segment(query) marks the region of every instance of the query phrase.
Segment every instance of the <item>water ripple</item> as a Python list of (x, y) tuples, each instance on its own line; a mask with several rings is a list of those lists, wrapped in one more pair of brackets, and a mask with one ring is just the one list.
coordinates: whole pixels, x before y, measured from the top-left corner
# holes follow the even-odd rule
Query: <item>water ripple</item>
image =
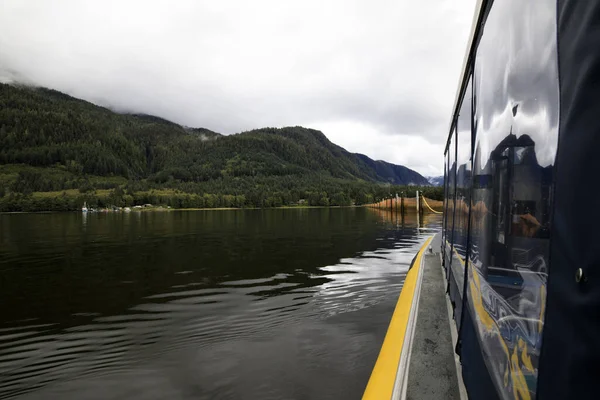
[[(230, 353), (243, 343), (252, 343), (257, 348), (269, 349), (268, 344), (275, 340), (282, 341), (281, 349), (297, 349), (306, 364), (318, 369), (321, 363), (329, 362), (336, 347), (331, 341), (319, 342), (322, 332), (318, 321), (328, 321), (397, 298), (416, 248), (425, 236), (413, 235), (402, 239), (388, 235), (380, 238), (389, 245), (351, 253), (353, 257), (337, 257), (337, 261), (298, 267), (290, 260), (284, 272), (278, 271), (259, 277), (233, 279), (229, 274), (203, 276), (196, 270), (171, 271), (172, 280), (159, 291), (145, 293), (127, 307), (112, 313), (89, 311), (92, 307), (70, 311), (68, 320), (42, 316), (27, 320), (8, 321), (0, 325), (0, 399), (27, 394), (53, 398), (44, 388), (56, 390), (63, 394), (85, 393), (83, 388), (95, 382), (118, 380), (117, 375), (129, 376), (145, 371), (152, 376), (149, 365), (159, 371), (158, 361), (168, 363), (159, 368), (183, 368), (180, 363), (194, 366), (196, 372), (190, 376), (190, 382), (200, 379), (209, 380), (219, 371), (217, 386), (202, 390), (204, 394), (216, 393), (227, 398), (239, 397), (227, 374), (245, 362)], [(131, 282), (127, 290), (136, 291), (142, 278), (116, 275), (115, 282)], [(254, 387), (265, 391), (261, 397), (274, 398), (287, 396), (259, 382)], [(313, 333), (294, 339), (293, 334), (277, 335), (276, 331), (297, 332), (314, 329)], [(349, 341), (345, 344), (346, 350), (360, 353), (362, 347)], [(253, 354), (253, 361), (265, 356), (259, 352)], [(212, 366), (210, 371), (201, 368), (207, 361)], [(170, 366), (176, 354), (182, 361)], [(34, 257), (21, 257), (19, 262), (31, 261)], [(277, 350), (264, 350), (274, 358)], [(53, 262), (52, 256), (44, 262)], [(108, 296), (105, 301), (112, 305)]]

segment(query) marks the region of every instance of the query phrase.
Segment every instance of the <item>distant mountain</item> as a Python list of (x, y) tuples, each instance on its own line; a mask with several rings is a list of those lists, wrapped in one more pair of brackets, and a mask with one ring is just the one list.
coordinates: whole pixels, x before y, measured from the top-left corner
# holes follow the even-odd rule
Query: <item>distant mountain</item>
[(429, 181), (421, 175), (415, 171), (403, 166), (389, 163), (384, 161), (374, 161), (365, 155), (356, 153), (356, 156), (372, 169), (374, 170), (379, 179), (393, 184), (406, 185), (428, 185)]
[(438, 176), (434, 177), (427, 177), (428, 182), (433, 186), (443, 186), (444, 182), (444, 177), (442, 176)]
[[(322, 132), (301, 127), (263, 128), (231, 135), (222, 135), (207, 129), (184, 127), (156, 116), (140, 114), (120, 114), (54, 90), (0, 84), (0, 168), (0, 183), (5, 185), (0, 194), (31, 190), (35, 192), (78, 188), (92, 176), (96, 187), (114, 187), (116, 182), (130, 182), (140, 188), (174, 188), (190, 193), (246, 194), (252, 192), (277, 193), (285, 201), (285, 193), (290, 193), (291, 198), (304, 196), (313, 191), (321, 193), (321, 199), (331, 199), (335, 193), (341, 193), (353, 200), (360, 192), (375, 195), (382, 183), (398, 185), (428, 185), (427, 179), (411, 169), (382, 161), (375, 161), (364, 155), (351, 153), (328, 140)], [(20, 171), (35, 169), (44, 176), (23, 178)], [(19, 179), (25, 181), (22, 185), (14, 182)]]

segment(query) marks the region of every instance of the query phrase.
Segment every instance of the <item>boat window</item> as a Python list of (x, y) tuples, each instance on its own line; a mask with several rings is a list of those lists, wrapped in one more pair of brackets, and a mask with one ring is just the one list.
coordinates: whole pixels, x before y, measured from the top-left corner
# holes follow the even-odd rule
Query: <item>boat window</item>
[(468, 215), (470, 203), (471, 182), (472, 178), (471, 173), (471, 157), (472, 105), (471, 80), (470, 77), (464, 94), (462, 100), (457, 123), (457, 161), (456, 194), (457, 208), (455, 216), (456, 221), (454, 226), (455, 234), (455, 247), (460, 258), (460, 264), (464, 266), (464, 261), (466, 257), (466, 252), (468, 225)]
[[(444, 189), (444, 206), (443, 204), (444, 210), (444, 215), (448, 215), (448, 156), (448, 152), (446, 152), (444, 156), (444, 177), (443, 181)], [(445, 244), (447, 240), (446, 234), (447, 226), (447, 218), (443, 218), (442, 235), (442, 243), (445, 245), (442, 245), (442, 255), (444, 261), (446, 256), (445, 251), (446, 247)]]
[(472, 127), (472, 85), (470, 76), (461, 100), (457, 121), (456, 134), (457, 155), (456, 160), (456, 189), (453, 231), (452, 235), (453, 245), (453, 251), (451, 255), (451, 267), (448, 273), (448, 290), (450, 298), (455, 307), (454, 315), (456, 323), (460, 327), (463, 299), (465, 261), (467, 257), (468, 230), (469, 224), (469, 212), (471, 193), (472, 172), (471, 161)]
[(453, 255), (453, 232), (455, 208), (456, 180), (456, 129), (454, 126), (452, 136), (451, 134), (450, 144), (447, 152), (448, 156), (448, 185), (446, 202), (447, 206), (446, 221), (446, 244), (445, 255), (446, 253), (445, 263), (447, 270), (447, 274), (451, 267)]
[[(558, 83), (556, 61), (555, 8), (551, 0), (543, 0), (546, 4), (508, 0), (503, 2), (494, 2), (490, 9), (476, 53), (473, 80), (474, 107), (473, 170), (468, 266), (467, 303), (488, 371), (501, 398), (535, 398), (538, 361), (542, 338), (548, 265), (552, 180), (557, 144), (558, 120)], [(511, 355), (521, 354), (516, 362)]]

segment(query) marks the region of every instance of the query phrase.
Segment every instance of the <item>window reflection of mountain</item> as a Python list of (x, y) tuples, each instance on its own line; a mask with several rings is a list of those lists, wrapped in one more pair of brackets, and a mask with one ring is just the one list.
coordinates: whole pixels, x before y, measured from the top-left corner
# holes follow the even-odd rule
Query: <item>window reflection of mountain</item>
[(545, 273), (548, 250), (550, 198), (553, 166), (545, 167), (540, 166), (537, 160), (534, 141), (527, 135), (516, 136), (511, 133), (501, 141), (491, 153), (484, 168), (478, 166), (476, 157), (472, 206), (471, 210), (473, 243), (476, 247), (482, 271), (499, 291), (507, 297), (524, 288), (523, 273)]
[(471, 234), (472, 251), (470, 257), (477, 270), (473, 270), (482, 277), (478, 290), (486, 314), (492, 317), (510, 353), (514, 353), (521, 343), (527, 342), (526, 352), (535, 366), (539, 352), (540, 334), (546, 294), (547, 263), (549, 250), (548, 243), (550, 199), (552, 176), (552, 166), (545, 168), (539, 165), (535, 150), (535, 142), (527, 135), (517, 137), (511, 133), (500, 142), (489, 154), (484, 168), (479, 161), (487, 156), (475, 155), (471, 213), (472, 217)]

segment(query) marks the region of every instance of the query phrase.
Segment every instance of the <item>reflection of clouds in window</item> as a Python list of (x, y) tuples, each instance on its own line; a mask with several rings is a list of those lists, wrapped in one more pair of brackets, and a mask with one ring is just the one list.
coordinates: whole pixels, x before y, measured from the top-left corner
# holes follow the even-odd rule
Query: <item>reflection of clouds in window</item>
[(459, 165), (470, 164), (469, 162), (471, 154), (471, 127), (472, 103), (471, 80), (470, 78), (467, 86), (461, 106), (457, 123), (458, 137), (458, 161)]
[(524, 156), (525, 148), (516, 148), (515, 151), (515, 155), (514, 164), (521, 164), (523, 161)]
[[(536, 1), (506, 0), (492, 5), (477, 49), (473, 81), (475, 97), (474, 187), (471, 206), (471, 259), (479, 262), (480, 284), (469, 288), (473, 305), (480, 305), (475, 310), (475, 323), (487, 367), (501, 398), (516, 398), (514, 390), (520, 383), (506, 371), (519, 373), (534, 384), (522, 389), (530, 396), (535, 396), (535, 383), (543, 322), (544, 298), (546, 279), (545, 272), (548, 256), (552, 182), (558, 137), (559, 98), (556, 51), (556, 6), (551, 0)], [(528, 344), (524, 352), (532, 361), (528, 368), (512, 363), (510, 353), (524, 346), (520, 343)], [(459, 154), (462, 141), (459, 133)]]
[(512, 108), (508, 102), (502, 112), (495, 115), (488, 119), (487, 124), (481, 123), (481, 115), (477, 115), (478, 136), (476, 142), (476, 149), (478, 145), (481, 153), (481, 160), (482, 166), (486, 165), (491, 151), (495, 149), (502, 140), (511, 133), (518, 138), (523, 135), (528, 135), (535, 142), (535, 150), (538, 162), (543, 167), (553, 165), (557, 147), (558, 133), (558, 124), (552, 125), (548, 109), (541, 109), (536, 113), (525, 113), (519, 106), (519, 112), (513, 117), (512, 112)]
[(475, 67), (475, 85), (477, 106), (476, 113), (478, 135), (483, 136), (477, 140), (481, 153), (481, 166), (486, 165), (490, 153), (507, 136), (511, 133), (517, 136), (528, 135), (534, 141), (537, 158), (541, 166), (553, 165), (556, 152), (558, 132), (558, 80), (556, 56), (556, 42), (555, 11), (553, 7), (545, 7), (536, 2), (509, 1), (506, 7), (497, 7), (494, 11), (496, 17), (488, 19), (477, 52)]
[(470, 164), (469, 162), (471, 150), (471, 131), (459, 131), (458, 134), (458, 161), (459, 165)]
[(541, 109), (536, 113), (519, 112), (515, 118), (515, 123), (513, 127), (513, 133), (518, 137), (522, 135), (529, 135), (535, 144), (535, 150), (538, 163), (543, 167), (553, 165), (557, 149), (558, 133), (558, 127), (557, 123), (552, 125), (548, 109)]

